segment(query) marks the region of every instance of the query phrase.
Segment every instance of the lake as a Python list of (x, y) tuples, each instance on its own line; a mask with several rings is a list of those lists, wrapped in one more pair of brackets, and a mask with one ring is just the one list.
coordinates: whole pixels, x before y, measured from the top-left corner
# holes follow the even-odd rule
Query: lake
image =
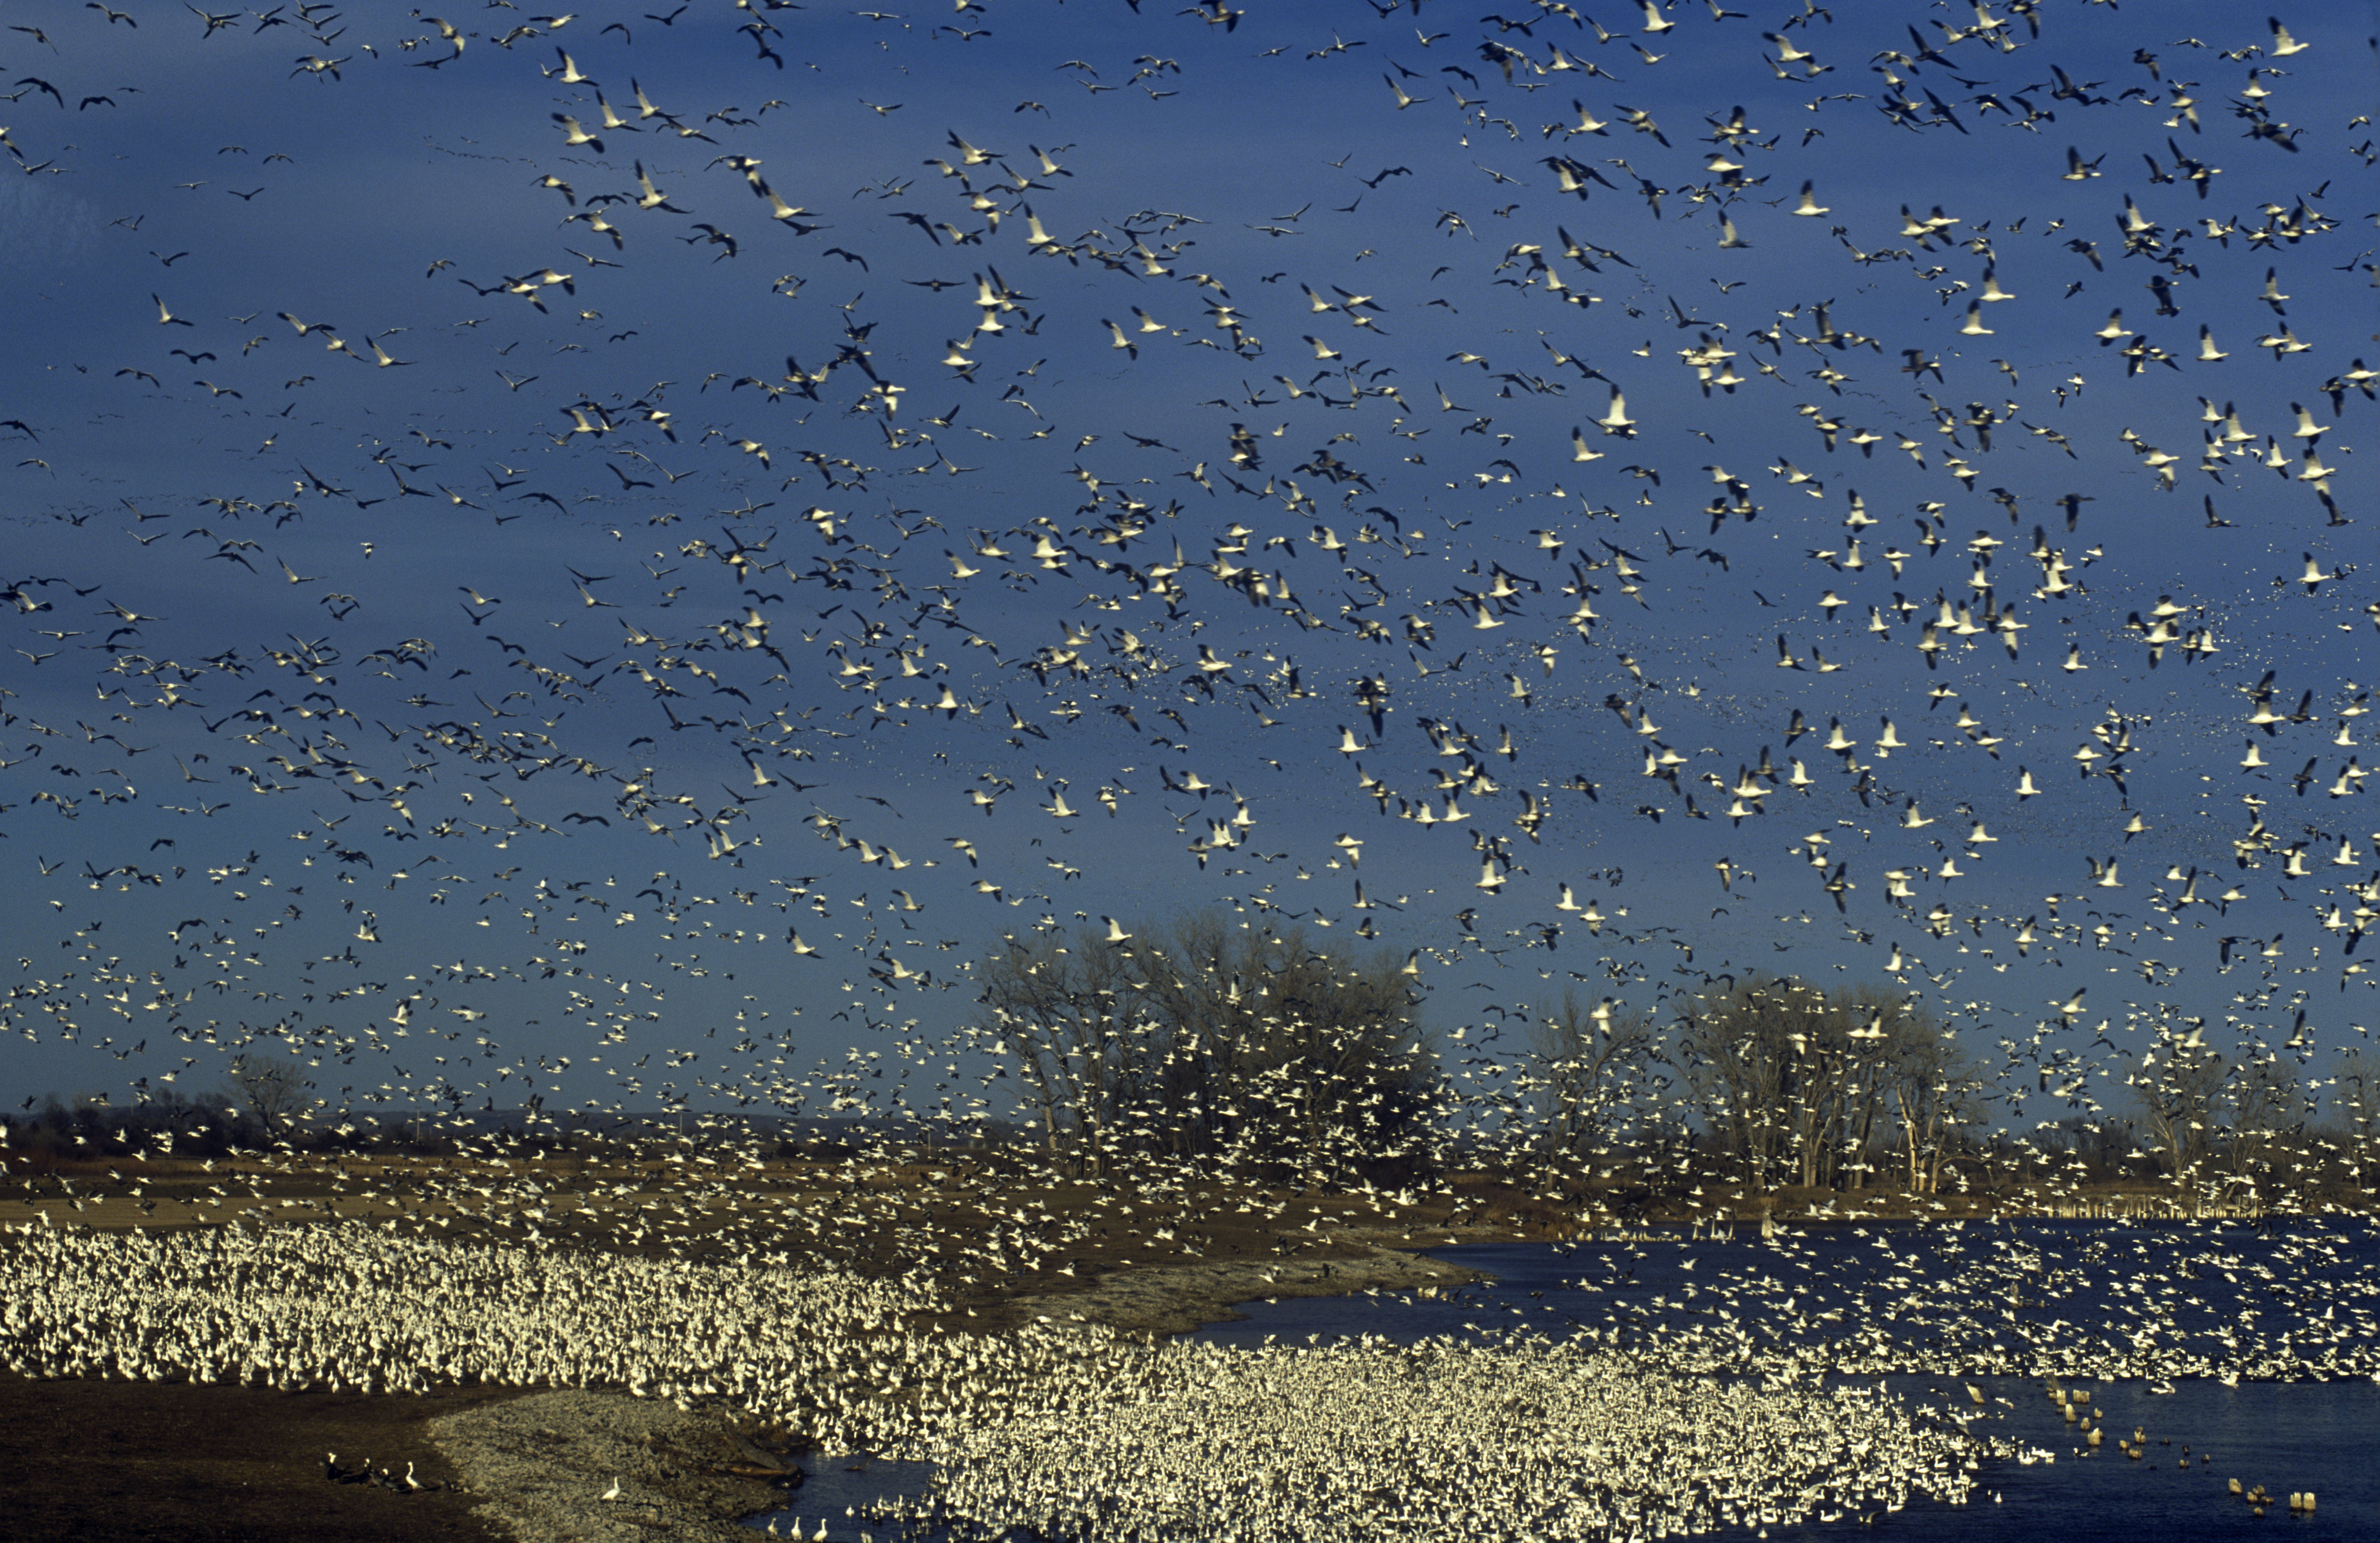
[[(1327, 1343), (1359, 1336), (1392, 1341), (1506, 1338), (1518, 1331), (1633, 1348), (1668, 1371), (1883, 1383), (1927, 1421), (1961, 1421), (2005, 1454), (1983, 1460), (1974, 1503), (1953, 1507), (1919, 1499), (1873, 1520), (1946, 1538), (2231, 1538), (2285, 1524), (2305, 1538), (2380, 1537), (2380, 1472), (2366, 1455), (2380, 1440), (2380, 1326), (2373, 1319), (2380, 1237), (2363, 1222), (2140, 1226), (2082, 1221), (1949, 1225), (1878, 1224), (1789, 1230), (1778, 1235), (1609, 1237), (1566, 1245), (1478, 1245), (1432, 1252), (1497, 1277), (1440, 1300), (1396, 1294), (1248, 1303), (1244, 1321), (1208, 1326), (1189, 1338), (1220, 1345)], [(811, 1537), (825, 1515), (831, 1539), (887, 1538), (896, 1529), (860, 1521), (880, 1498), (923, 1493), (930, 1467), (822, 1460), (792, 1510)], [(2099, 1411), (2105, 1443), (2093, 1452), (2048, 1391), (2053, 1380)], [(1840, 1535), (1868, 1525), (1848, 1512), (1839, 1522), (1728, 1529), (1779, 1538)], [(2276, 1497), (2261, 1519), (2227, 1488), (2232, 1478)], [(2311, 1489), (2319, 1501), (2311, 1516), (2290, 1517), (2286, 1496)], [(2137, 1429), (2145, 1436), (2137, 1460), (2119, 1449)]]

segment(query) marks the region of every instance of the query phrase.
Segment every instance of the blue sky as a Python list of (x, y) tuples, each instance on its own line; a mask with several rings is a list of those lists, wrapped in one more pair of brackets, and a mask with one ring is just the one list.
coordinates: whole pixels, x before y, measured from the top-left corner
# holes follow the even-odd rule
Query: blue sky
[[(2161, 1006), (2302, 1046), (2313, 1076), (2364, 1032), (2373, 982), (2344, 952), (2380, 840), (2359, 789), (2374, 663), (2361, 392), (2326, 393), (2374, 343), (2371, 6), (2264, 18), (2221, 6), (1765, 8), (1677, 5), (1611, 35), (1556, 7), (1482, 22), (1443, 6), (1247, 6), (1232, 28), (1162, 6), (1010, 4), (892, 16), (696, 3), (663, 25), (638, 7), (456, 16), (463, 53), (396, 6), (214, 30), (187, 9), (57, 10), (0, 43), (14, 176), (0, 183), (11, 346), (0, 364), (8, 644), (0, 790), (14, 1092), (213, 1083), (223, 1046), (300, 1023), (330, 1098), (442, 1091), (649, 1107), (673, 1083), (767, 1081), (967, 1021), (966, 962), (1006, 930), (1219, 904), (1422, 957), (1439, 1029), (1572, 987), (1651, 1008), (1721, 970), (1905, 982), (2025, 1083), (2073, 991), (2131, 1057)], [(1484, 772), (1444, 825), (1443, 754), (1424, 722), (1467, 729)], [(1916, 647), (1941, 603), (1984, 609), (2021, 628)], [(2142, 639), (2162, 597), (2208, 656)], [(1613, 917), (1600, 936), (1554, 905), (1564, 882)], [(1778, 779), (1730, 820), (1731, 792), (1767, 754)], [(1237, 848), (1187, 850), (1245, 804)], [(1641, 772), (1652, 746), (1676, 752), (1677, 787)], [(746, 171), (804, 213), (773, 221)], [(1564, 194), (1556, 155), (1602, 178)], [(2312, 445), (2341, 524), (2303, 476)]]

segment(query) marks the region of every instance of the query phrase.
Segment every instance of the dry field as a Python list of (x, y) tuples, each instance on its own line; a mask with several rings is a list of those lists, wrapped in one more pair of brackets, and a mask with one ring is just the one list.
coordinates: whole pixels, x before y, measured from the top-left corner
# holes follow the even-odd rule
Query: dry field
[(0, 1226), (75, 1225), (100, 1229), (306, 1225), (358, 1221), (457, 1241), (474, 1238), (698, 1258), (776, 1258), (802, 1266), (839, 1265), (875, 1276), (922, 1269), (960, 1308), (997, 1319), (1007, 1301), (1082, 1292), (1111, 1273), (1210, 1262), (1259, 1263), (1361, 1257), (1380, 1246), (1413, 1250), (1477, 1238), (1564, 1236), (1579, 1226), (1582, 1213), (1481, 1177), (1427, 1196), (1228, 1186), (1156, 1190), (1059, 1179), (984, 1164), (916, 1162), (861, 1169), (827, 1161), (612, 1160), (575, 1157), (516, 1160), (376, 1156), (198, 1161), (118, 1159), (11, 1166), (0, 1196)]

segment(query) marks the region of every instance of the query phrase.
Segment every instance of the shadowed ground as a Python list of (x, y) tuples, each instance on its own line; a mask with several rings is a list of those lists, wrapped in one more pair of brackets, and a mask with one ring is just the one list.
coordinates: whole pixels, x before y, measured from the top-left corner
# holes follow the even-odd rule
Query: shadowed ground
[(0, 1372), (0, 1471), (9, 1475), (0, 1536), (28, 1543), (444, 1543), (493, 1538), (465, 1496), (443, 1488), (404, 1493), (369, 1483), (333, 1484), (324, 1477), (325, 1453), (335, 1452), (344, 1469), (363, 1464), (441, 1484), (455, 1477), (423, 1429), (432, 1417), (519, 1396), (513, 1389), (445, 1390), (424, 1397), (285, 1392), (233, 1386), (32, 1379)]

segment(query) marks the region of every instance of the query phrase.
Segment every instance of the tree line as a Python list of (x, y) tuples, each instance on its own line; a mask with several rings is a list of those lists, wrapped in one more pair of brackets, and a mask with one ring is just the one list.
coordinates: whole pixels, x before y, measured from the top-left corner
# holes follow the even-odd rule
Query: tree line
[(294, 1150), (331, 1150), (418, 1143), (419, 1134), (409, 1122), (376, 1122), (368, 1127), (309, 1122), (310, 1083), (298, 1062), (249, 1051), (234, 1056), (226, 1068), (225, 1085), (211, 1092), (192, 1096), (172, 1087), (142, 1088), (137, 1100), (122, 1105), (99, 1093), (63, 1099), (54, 1092), (6, 1117), (4, 1125), (7, 1147), (56, 1158), (84, 1158), (129, 1148), (154, 1148), (188, 1156), (210, 1157), (276, 1148)]
[(1986, 1081), (1938, 1019), (1898, 995), (1867, 984), (1827, 990), (1792, 978), (1763, 976), (1682, 1000), (1669, 1024), (1606, 1001), (1585, 1009), (1572, 994), (1537, 1014), (1531, 1091), (1546, 1149), (1589, 1160), (1632, 1145), (1672, 1146), (1761, 1191), (1784, 1186), (1854, 1191), (1890, 1182), (1916, 1195), (1938, 1192), (1947, 1169), (1986, 1115)]
[[(977, 1010), (961, 1035), (991, 1057), (1004, 1120), (957, 1121), (946, 1104), (922, 1132), (926, 1146), (960, 1140), (1026, 1148), (1080, 1176), (1101, 1177), (1138, 1162), (1177, 1163), (1249, 1178), (1369, 1182), (1484, 1169), (1658, 1205), (1709, 1183), (1755, 1193), (2010, 1193), (2010, 1185), (2168, 1182), (2179, 1192), (2227, 1202), (2333, 1185), (2358, 1196), (2380, 1182), (2380, 1063), (2350, 1051), (2329, 1078), (2300, 1080), (2280, 1047), (2252, 1043), (2228, 1054), (2205, 1044), (2204, 1023), (2169, 1014), (2151, 1024), (2148, 1047), (2119, 1080), (2064, 1051), (2044, 1051), (2034, 1087), (2013, 1088), (1986, 1072), (1949, 1025), (1901, 992), (1870, 983), (1827, 989), (1787, 976), (1718, 977), (1703, 991), (1672, 997), (1666, 1014), (1576, 993), (1491, 1009), (1502, 1027), (1436, 1034), (1423, 1021), (1427, 997), (1411, 962), (1295, 926), (1247, 926), (1208, 910), (1127, 929), (1118, 924), (1008, 937), (976, 966)], [(233, 1060), (226, 1087), (199, 1099), (161, 1088), (132, 1106), (56, 1099), (6, 1122), (10, 1145), (68, 1159), (130, 1143), (190, 1152), (422, 1145), (437, 1137), (405, 1122), (322, 1120), (300, 1065), (251, 1051)], [(2081, 1112), (2012, 1135), (2002, 1128), (2022, 1095), (2041, 1094)], [(2324, 1086), (2337, 1123), (2313, 1122)], [(2122, 1087), (2120, 1110), (2096, 1101)]]
[(1963, 1137), (1983, 1118), (1985, 1082), (1937, 1021), (1889, 992), (1865, 986), (1828, 993), (1791, 979), (1755, 978), (1690, 1002), (1670, 1024), (1607, 999), (1588, 1006), (1574, 994), (1515, 1012), (1533, 1030), (1521, 1057), (1474, 1057), (1492, 1092), (1460, 1099), (1447, 1045), (1423, 1027), (1419, 983), (1390, 953), (1323, 944), (1303, 928), (1242, 929), (1207, 912), (1128, 932), (1115, 925), (1009, 938), (978, 966), (980, 1024), (1039, 1146), (1093, 1175), (1133, 1155), (1202, 1158), (1234, 1166), (1339, 1174), (1400, 1164), (1444, 1165), (1455, 1146), (1491, 1147), (1585, 1169), (1670, 1151), (1732, 1163), (1752, 1186), (1871, 1187), (1887, 1173), (1915, 1193), (1935, 1192)]
[[(2198, 1043), (2203, 1025), (2166, 1024), (2126, 1079), (2100, 1079), (2079, 1058), (2048, 1051), (2024, 1089), (1999, 1082), (1943, 1019), (1899, 990), (1869, 983), (1828, 989), (1784, 976), (1721, 977), (1704, 991), (1672, 999), (1668, 1015), (1574, 993), (1500, 1011), (1528, 1029), (1523, 1048), (1490, 1056), (1425, 1027), (1421, 984), (1391, 954), (1325, 942), (1301, 927), (1240, 927), (1209, 911), (1127, 930), (1118, 924), (1009, 938), (978, 965), (978, 1035), (997, 1058), (1032, 1145), (1085, 1176), (1141, 1158), (1197, 1158), (1228, 1171), (1340, 1177), (1516, 1164), (1592, 1187), (1673, 1193), (1710, 1179), (1756, 1192), (1998, 1192), (2016, 1183), (2098, 1184), (2161, 1180), (2210, 1194), (2380, 1178), (2380, 1065), (2345, 1058), (2334, 1100), (2343, 1128), (2316, 1127), (2314, 1095), (2270, 1048), (2227, 1057)], [(2022, 1102), (2012, 1092), (2087, 1112), (2015, 1134), (1996, 1128)]]
[(979, 965), (978, 1024), (1041, 1148), (1092, 1176), (1132, 1156), (1201, 1159), (1228, 1167), (1285, 1167), (1336, 1175), (1390, 1169), (1422, 1159), (1445, 1093), (1419, 1027), (1420, 991), (1390, 955), (1319, 947), (1305, 929), (1238, 929), (1211, 912), (1127, 933), (1119, 926), (1010, 938)]

